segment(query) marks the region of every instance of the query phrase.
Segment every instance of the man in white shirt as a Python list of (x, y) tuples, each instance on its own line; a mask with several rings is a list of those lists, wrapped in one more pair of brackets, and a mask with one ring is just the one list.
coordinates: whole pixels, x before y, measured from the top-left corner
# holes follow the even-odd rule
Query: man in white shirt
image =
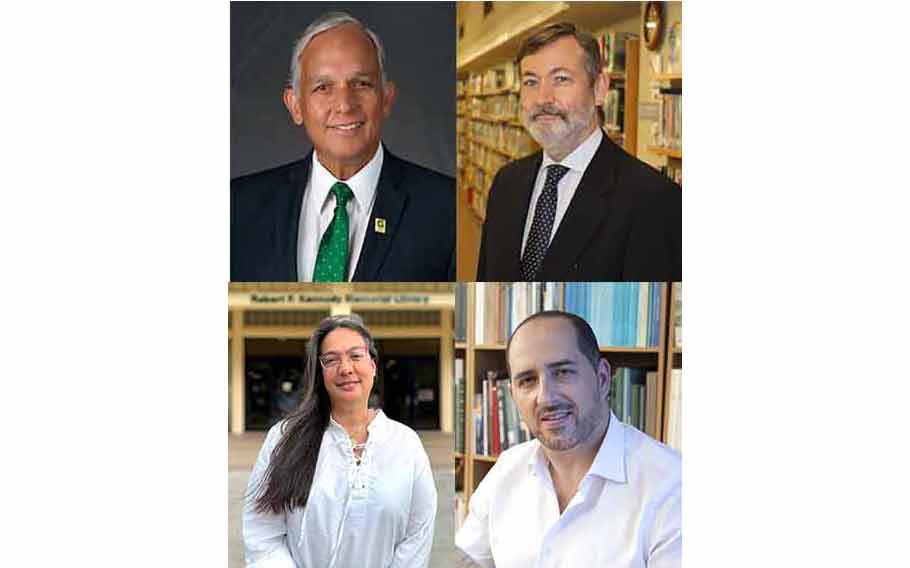
[(520, 67), (521, 121), (532, 137), (540, 144), (543, 150), (500, 168), (492, 184), (483, 231), (477, 274), (477, 281), (681, 281), (681, 188), (646, 164), (629, 155), (602, 133), (600, 108), (608, 91), (609, 79), (602, 71), (602, 57), (596, 39), (567, 22), (548, 25), (522, 41), (516, 60)]
[(679, 567), (681, 562), (681, 463), (678, 453), (618, 420), (609, 409), (611, 371), (608, 362), (600, 356), (595, 335), (587, 323), (574, 314), (550, 311), (529, 316), (513, 333), (505, 352), (512, 382), (512, 394), (522, 418), (537, 438), (504, 451), (470, 498), (468, 515), (454, 542), (463, 554), (462, 565), (502, 568), (649, 567)]
[(381, 130), (396, 98), (395, 85), (386, 77), (383, 48), (377, 34), (349, 15), (332, 11), (311, 24), (296, 43), (292, 57), (291, 78), (282, 98), (296, 127), (303, 126), (315, 149), (311, 155), (294, 163), (231, 180), (231, 281), (448, 281), (454, 279), (454, 179), (396, 157), (381, 145)]

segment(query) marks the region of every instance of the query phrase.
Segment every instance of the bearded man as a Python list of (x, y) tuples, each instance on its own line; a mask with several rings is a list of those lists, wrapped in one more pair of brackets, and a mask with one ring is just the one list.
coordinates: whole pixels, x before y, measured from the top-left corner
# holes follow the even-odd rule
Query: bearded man
[(600, 355), (595, 334), (585, 320), (571, 313), (550, 311), (534, 314), (517, 327), (507, 344), (506, 357), (511, 379), (511, 392), (519, 413), (536, 438), (504, 451), (470, 497), (468, 516), (456, 535), (460, 567), (509, 568), (546, 567), (680, 568), (682, 551), (681, 506), (681, 458), (677, 452), (618, 420), (609, 407), (611, 372), (608, 362)]
[(557, 23), (542, 28), (522, 42), (517, 57), (521, 78), (521, 121), (543, 150), (502, 167), (492, 183), (483, 230), (477, 274), (477, 281), (681, 281), (681, 188), (649, 166), (631, 156), (603, 134), (601, 109), (610, 81), (602, 72), (602, 60), (597, 40), (569, 23)]

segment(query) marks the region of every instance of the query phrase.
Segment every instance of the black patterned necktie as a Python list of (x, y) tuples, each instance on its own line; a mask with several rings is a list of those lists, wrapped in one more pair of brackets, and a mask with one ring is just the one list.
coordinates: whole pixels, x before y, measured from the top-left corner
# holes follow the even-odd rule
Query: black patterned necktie
[(536, 203), (534, 216), (520, 265), (520, 273), (522, 281), (534, 281), (542, 263), (547, 251), (554, 222), (557, 204), (557, 187), (560, 180), (570, 169), (557, 163), (547, 167), (547, 175), (543, 190)]

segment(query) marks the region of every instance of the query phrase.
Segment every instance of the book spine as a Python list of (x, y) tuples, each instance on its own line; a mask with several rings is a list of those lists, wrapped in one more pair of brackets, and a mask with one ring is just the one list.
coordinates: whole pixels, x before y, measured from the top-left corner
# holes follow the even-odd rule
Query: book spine
[(488, 427), (489, 423), (489, 399), (488, 384), (485, 378), (482, 382), (482, 442), (481, 446), (483, 455), (490, 456), (489, 445)]
[(504, 401), (504, 389), (501, 381), (497, 381), (496, 385), (497, 401), (498, 429), (499, 453), (508, 448), (508, 440), (506, 432), (506, 423)]
[(491, 420), (491, 428), (492, 456), (498, 456), (500, 452), (499, 421), (497, 387), (496, 383), (490, 379), (489, 383)]

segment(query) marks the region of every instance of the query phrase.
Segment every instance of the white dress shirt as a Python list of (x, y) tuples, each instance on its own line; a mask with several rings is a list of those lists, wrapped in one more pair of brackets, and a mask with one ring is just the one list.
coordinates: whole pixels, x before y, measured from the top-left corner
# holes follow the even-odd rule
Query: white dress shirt
[(591, 467), (562, 515), (545, 456), (538, 441), (532, 440), (503, 452), (471, 497), (468, 515), (455, 540), (456, 545), (482, 567), (513, 568), (639, 567), (658, 568), (679, 567), (681, 562), (681, 455), (612, 416), (610, 425)]
[(418, 568), (428, 566), (437, 502), (437, 495), (428, 457), (417, 434), (406, 426), (390, 419), (379, 410), (368, 427), (369, 436), (358, 467), (350, 437), (333, 419), (322, 438), (313, 484), (305, 508), (275, 515), (254, 512), (251, 495), (264, 475), (273, 449), (280, 439), (283, 421), (271, 428), (260, 452), (249, 481), (243, 517), (243, 533), (247, 568)]
[(546, 179), (547, 166), (554, 164), (560, 164), (570, 169), (559, 181), (557, 188), (557, 204), (555, 216), (549, 240), (551, 242), (568, 208), (586, 169), (600, 145), (603, 135), (600, 128), (596, 128), (594, 132), (574, 150), (560, 162), (555, 161), (544, 152), (542, 162), (536, 178), (526, 219), (522, 243), (522, 256), (525, 248), (533, 220), (537, 202), (543, 190)]
[(375, 200), (376, 191), (382, 167), (384, 154), (381, 142), (376, 152), (369, 162), (348, 180), (339, 180), (320, 163), (316, 151), (313, 152), (312, 165), (299, 220), (298, 241), (298, 281), (312, 282), (319, 247), (322, 237), (334, 218), (335, 198), (330, 190), (334, 184), (340, 181), (348, 185), (352, 191), (354, 196), (346, 206), (349, 218), (349, 252), (347, 272), (347, 280), (350, 281), (355, 271), (360, 254)]

